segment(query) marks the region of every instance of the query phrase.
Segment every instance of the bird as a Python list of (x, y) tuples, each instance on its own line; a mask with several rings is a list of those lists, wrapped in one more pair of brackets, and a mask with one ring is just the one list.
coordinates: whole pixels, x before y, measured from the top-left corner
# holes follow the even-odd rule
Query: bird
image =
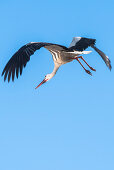
[[(84, 54), (88, 54), (92, 52), (93, 51), (85, 51), (88, 47), (92, 47), (101, 57), (104, 61), (107, 66), (110, 70), (110, 72), (112, 67), (111, 64), (110, 60), (108, 57), (103, 51), (99, 50), (96, 46), (96, 39), (91, 38), (79, 37), (73, 37), (72, 41), (69, 47), (68, 47), (62, 45), (50, 43), (42, 42), (31, 42), (21, 47), (11, 58), (5, 66), (2, 73), (2, 77), (4, 74), (4, 82), (8, 76), (8, 81), (9, 83), (11, 76), (13, 82), (16, 74), (17, 79), (20, 71), (20, 75), (22, 75), (23, 68), (26, 67), (26, 66), (30, 59), (31, 55), (33, 55), (35, 51), (41, 49), (39, 48), (43, 47), (48, 50), (52, 55), (53, 60), (54, 64), (54, 68), (52, 72), (52, 73), (46, 75), (42, 82), (34, 89), (36, 89), (48, 81), (53, 78), (56, 73), (61, 65), (68, 63), (74, 60), (78, 61), (79, 63), (85, 71), (87, 73), (90, 75), (92, 75), (93, 74), (89, 71), (91, 70), (93, 71), (97, 71), (87, 63), (82, 56)], [(91, 69), (89, 70), (87, 70), (83, 65), (81, 62), (82, 61)]]

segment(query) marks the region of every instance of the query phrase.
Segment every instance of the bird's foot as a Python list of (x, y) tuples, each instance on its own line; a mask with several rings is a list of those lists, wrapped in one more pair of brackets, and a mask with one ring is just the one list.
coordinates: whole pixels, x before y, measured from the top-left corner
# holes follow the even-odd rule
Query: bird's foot
[(92, 73), (88, 70), (84, 70), (87, 71), (85, 72), (91, 75), (92, 77)]
[(92, 71), (96, 71), (94, 68), (90, 67), (90, 68)]

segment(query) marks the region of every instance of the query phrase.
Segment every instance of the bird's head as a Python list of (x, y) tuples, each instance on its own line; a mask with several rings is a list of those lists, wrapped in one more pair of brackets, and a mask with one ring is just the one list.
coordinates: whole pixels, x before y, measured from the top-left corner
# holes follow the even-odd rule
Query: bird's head
[(52, 74), (47, 74), (43, 80), (35, 89), (36, 89), (42, 85), (43, 84), (50, 80), (53, 76)]

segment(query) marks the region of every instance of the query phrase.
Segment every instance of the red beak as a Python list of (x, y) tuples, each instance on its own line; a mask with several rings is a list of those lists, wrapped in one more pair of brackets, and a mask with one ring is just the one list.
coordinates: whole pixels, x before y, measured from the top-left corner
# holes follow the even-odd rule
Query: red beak
[(44, 79), (35, 89), (36, 89), (46, 82), (47, 80)]

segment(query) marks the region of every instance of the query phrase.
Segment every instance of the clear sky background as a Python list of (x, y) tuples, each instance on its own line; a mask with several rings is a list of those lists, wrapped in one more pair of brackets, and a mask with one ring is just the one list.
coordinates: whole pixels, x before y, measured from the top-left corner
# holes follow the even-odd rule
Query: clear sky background
[[(9, 83), (3, 81), (3, 77), (0, 78), (0, 170), (101, 170), (114, 169), (114, 70), (110, 71), (97, 53), (92, 49), (93, 53), (84, 56), (88, 63), (97, 70), (92, 77), (84, 72), (80, 65), (75, 61), (61, 67), (54, 78), (47, 83), (35, 91), (35, 88), (42, 80), (47, 73), (51, 73), (53, 69), (53, 61), (51, 55), (46, 49), (43, 48), (34, 54), (20, 78), (13, 83)], [(5, 65), (12, 55), (23, 45), (32, 41), (38, 42), (39, 41), (56, 43), (67, 46), (71, 43), (72, 37), (77, 36), (96, 38), (97, 40), (96, 46), (105, 52), (109, 56), (112, 63), (112, 68), (114, 65), (114, 0), (107, 1), (101, 0), (79, 0), (81, 1), (73, 0), (68, 1), (64, 0), (51, 1), (53, 0), (42, 1), (36, 0), (21, 0), (17, 1), (11, 0), (0, 0), (0, 71), (1, 73)]]

